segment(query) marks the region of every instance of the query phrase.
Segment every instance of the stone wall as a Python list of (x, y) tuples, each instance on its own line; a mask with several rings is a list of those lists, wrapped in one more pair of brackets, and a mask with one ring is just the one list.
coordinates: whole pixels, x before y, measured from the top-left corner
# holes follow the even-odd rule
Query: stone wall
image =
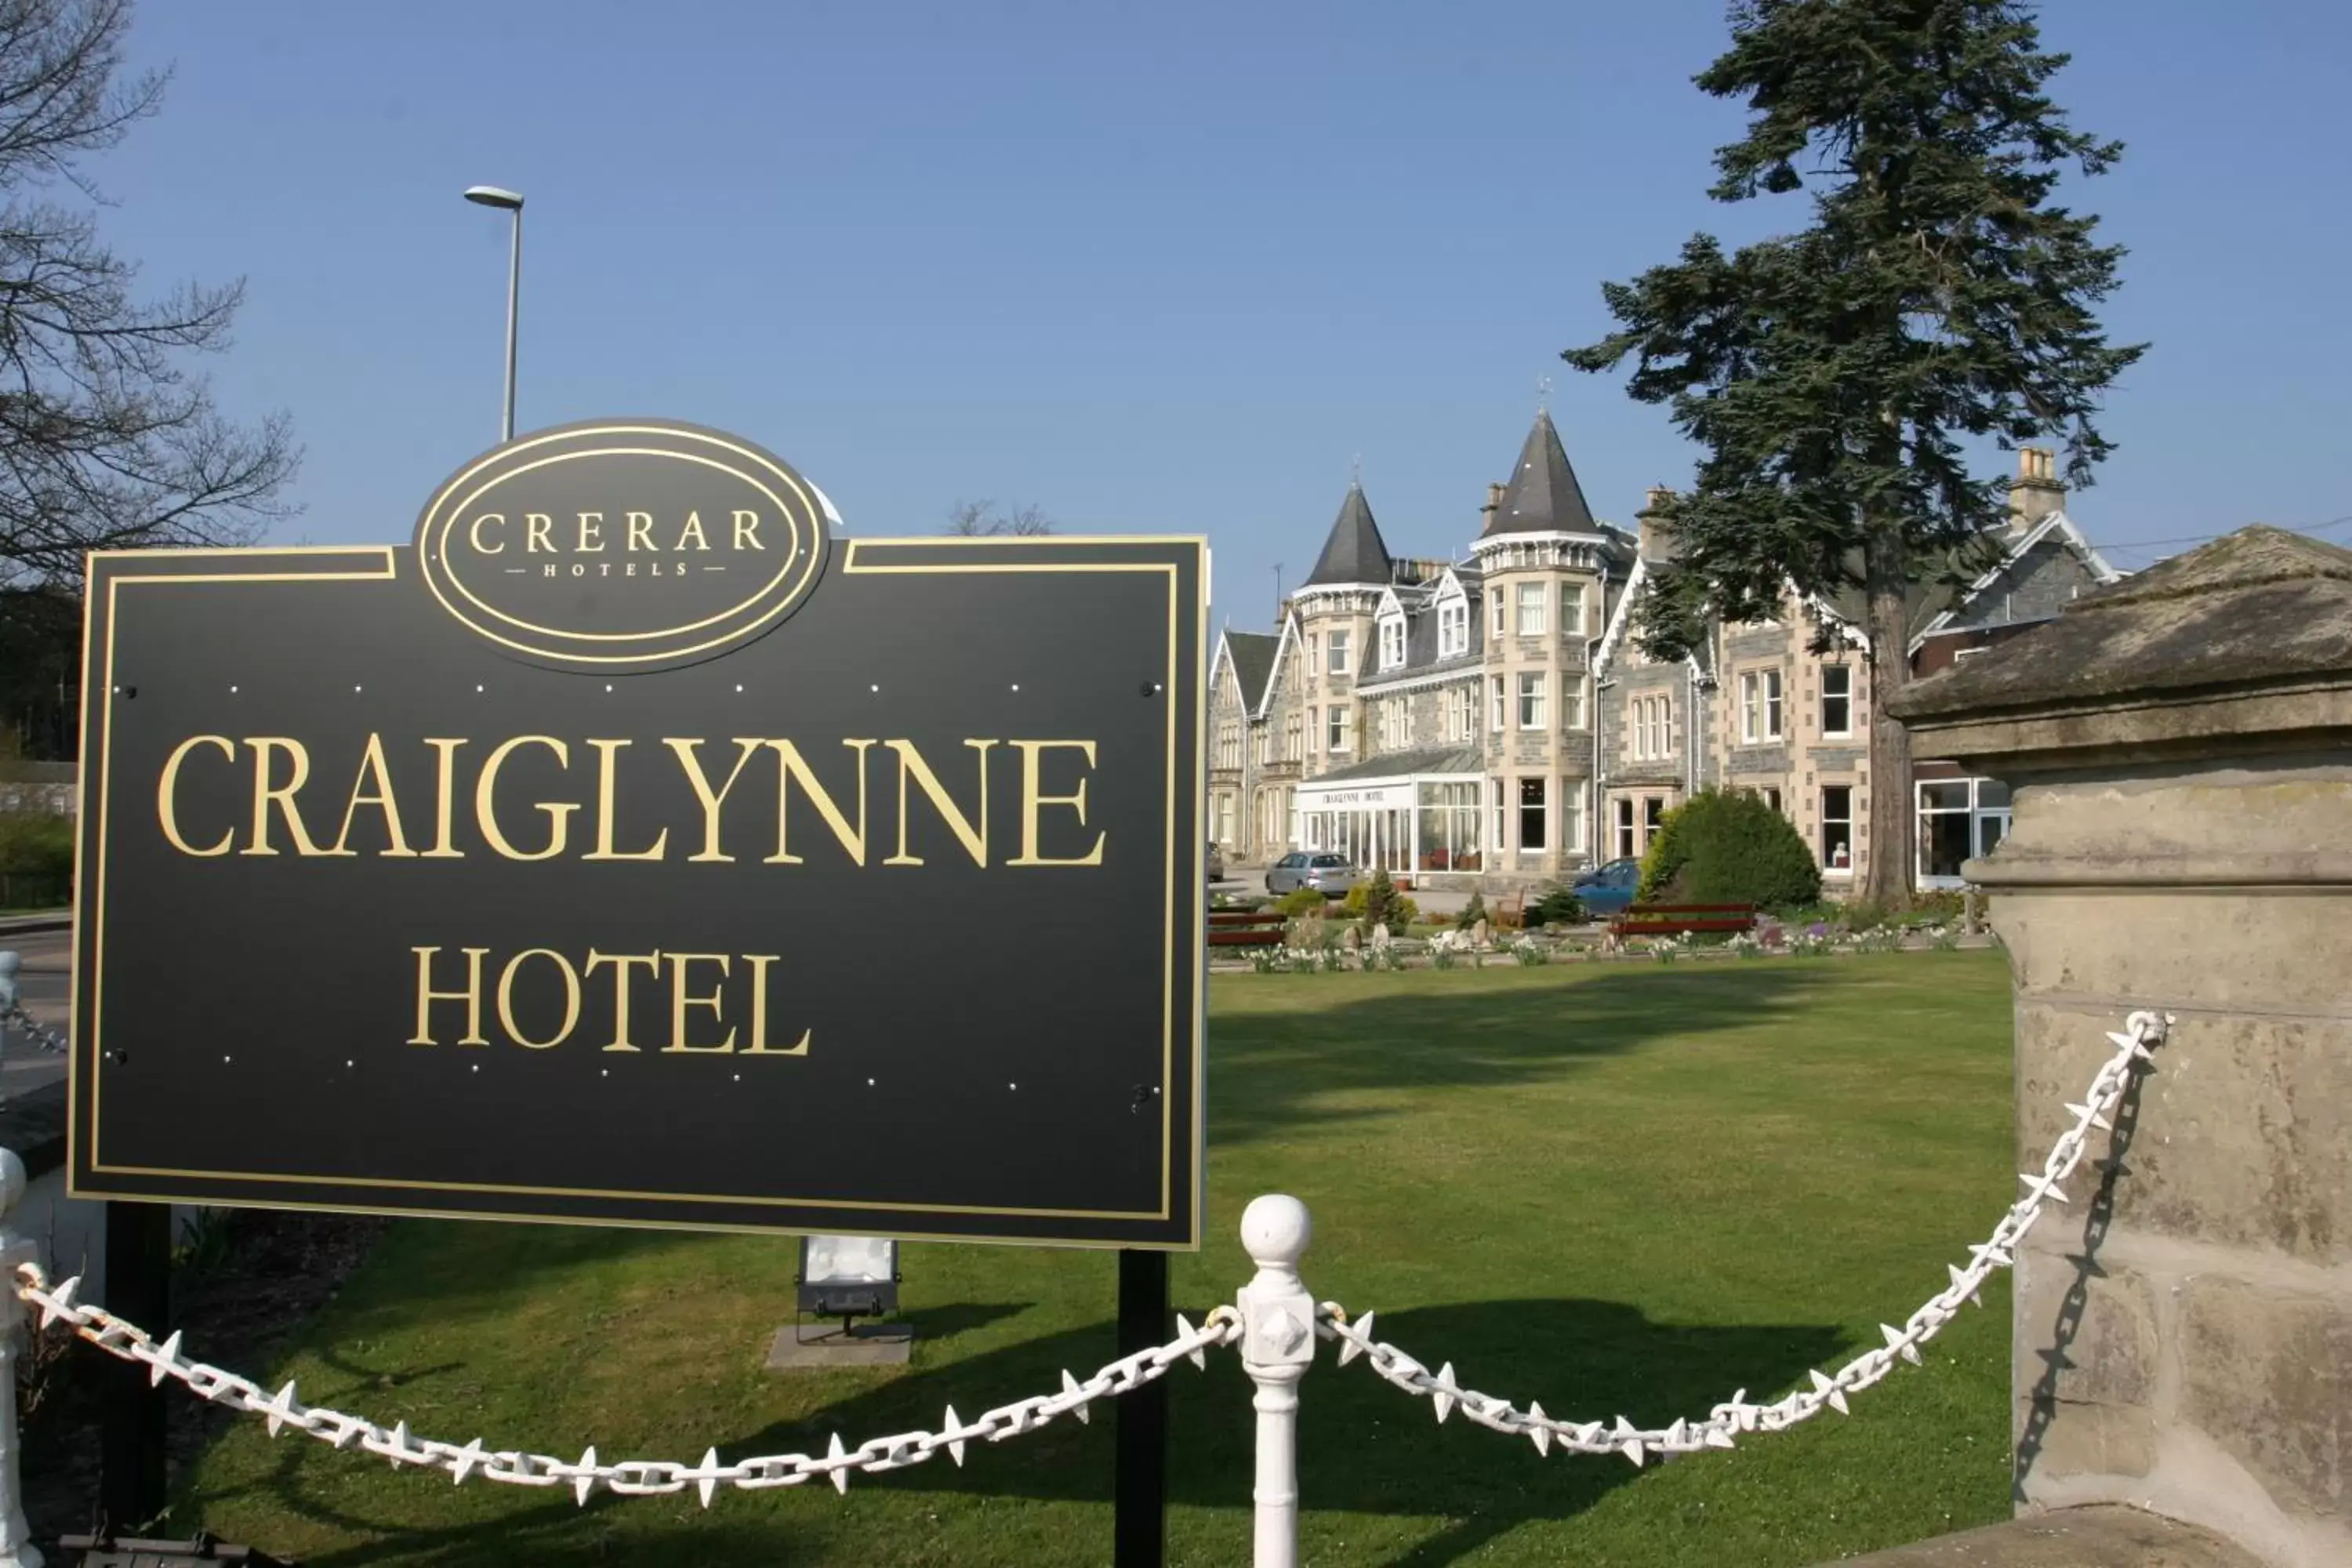
[(2121, 1109), (2105, 1158), (2071, 1183), (2074, 1203), (2030, 1236), (2018, 1258), (2012, 1378), (2017, 1497), (2023, 1511), (2122, 1502), (2217, 1532), (2272, 1568), (2340, 1568), (2352, 1563), (2352, 552), (2257, 528), (2077, 600), (2056, 620), (1907, 691), (1895, 704), (1923, 755), (1953, 757), (2016, 788), (2012, 834), (1969, 873), (1987, 892), (2014, 972), (2018, 1169), (2036, 1169), (2126, 1012), (2155, 1007), (2176, 1020), (2151, 1071)]

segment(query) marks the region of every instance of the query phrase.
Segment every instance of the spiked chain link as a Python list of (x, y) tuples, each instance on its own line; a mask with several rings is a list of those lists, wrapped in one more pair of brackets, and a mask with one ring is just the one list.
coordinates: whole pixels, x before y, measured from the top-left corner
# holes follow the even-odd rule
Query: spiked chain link
[[(821, 1476), (845, 1493), (850, 1473), (882, 1473), (924, 1463), (944, 1449), (960, 1467), (971, 1441), (999, 1442), (1039, 1428), (1066, 1414), (1087, 1421), (1088, 1405), (1158, 1380), (1180, 1359), (1204, 1368), (1207, 1350), (1240, 1342), (1245, 1327), (1235, 1307), (1217, 1306), (1197, 1329), (1179, 1314), (1177, 1339), (1109, 1363), (1083, 1383), (1065, 1370), (1061, 1392), (1014, 1401), (966, 1422), (949, 1405), (940, 1427), (874, 1438), (850, 1449), (835, 1433), (825, 1455), (781, 1454), (722, 1464), (713, 1447), (695, 1465), (658, 1459), (600, 1463), (593, 1445), (578, 1459), (416, 1438), (403, 1422), (388, 1429), (357, 1415), (300, 1403), (291, 1380), (272, 1394), (245, 1377), (183, 1357), (177, 1331), (163, 1341), (96, 1306), (77, 1302), (78, 1276), (51, 1289), (37, 1262), (18, 1264), (16, 1295), (41, 1312), (40, 1327), (67, 1321), (78, 1335), (119, 1359), (146, 1364), (155, 1385), (172, 1377), (202, 1399), (266, 1417), (270, 1436), (289, 1426), (341, 1450), (356, 1447), (394, 1465), (445, 1469), (458, 1484), (473, 1477), (527, 1487), (569, 1487), (582, 1504), (600, 1487), (622, 1496), (672, 1494), (694, 1488), (706, 1508), (720, 1486), (749, 1490), (796, 1486)], [(2059, 1186), (2084, 1161), (2093, 1130), (2112, 1131), (2110, 1116), (2168, 1033), (2169, 1016), (2137, 1011), (2109, 1038), (2116, 1051), (2098, 1070), (2039, 1173), (2021, 1176), (2027, 1190), (1962, 1266), (1948, 1266), (1951, 1282), (1897, 1327), (1881, 1324), (1885, 1342), (1771, 1404), (1750, 1403), (1742, 1389), (1699, 1421), (1681, 1417), (1664, 1428), (1554, 1418), (1534, 1401), (1525, 1407), (1461, 1385), (1449, 1361), (1434, 1373), (1403, 1350), (1372, 1337), (1373, 1312), (1352, 1320), (1337, 1301), (1321, 1303), (1315, 1331), (1338, 1343), (1340, 1365), (1363, 1357), (1378, 1376), (1431, 1402), (1441, 1423), (1457, 1408), (1475, 1424), (1530, 1440), (1540, 1453), (1621, 1455), (1633, 1462), (1733, 1447), (1745, 1434), (1786, 1430), (1830, 1408), (1847, 1413), (1847, 1396), (1877, 1384), (1901, 1361), (1920, 1364), (1920, 1349), (1971, 1302), (1994, 1269), (2013, 1264), (2017, 1247), (2048, 1204), (2068, 1201)], [(15, 1009), (0, 1017), (30, 1024)]]
[(940, 1430), (918, 1430), (874, 1438), (850, 1449), (836, 1432), (824, 1456), (788, 1453), (721, 1463), (714, 1447), (696, 1465), (663, 1460), (599, 1461), (593, 1445), (576, 1460), (512, 1450), (487, 1450), (478, 1437), (463, 1446), (413, 1436), (404, 1421), (390, 1428), (331, 1408), (302, 1404), (290, 1380), (272, 1395), (247, 1378), (183, 1357), (179, 1331), (162, 1342), (99, 1307), (76, 1302), (79, 1277), (49, 1289), (38, 1265), (25, 1262), (17, 1267), (19, 1299), (40, 1310), (40, 1327), (67, 1321), (80, 1337), (119, 1359), (147, 1364), (153, 1385), (173, 1378), (200, 1398), (265, 1417), (272, 1437), (283, 1428), (298, 1430), (339, 1449), (356, 1448), (402, 1465), (446, 1470), (458, 1484), (474, 1478), (529, 1487), (570, 1487), (582, 1505), (599, 1487), (624, 1496), (674, 1494), (694, 1488), (706, 1509), (720, 1486), (749, 1491), (794, 1486), (823, 1477), (845, 1493), (851, 1472), (881, 1473), (924, 1463), (943, 1450), (961, 1467), (969, 1442), (1000, 1442), (1040, 1428), (1066, 1414), (1085, 1422), (1093, 1400), (1122, 1394), (1160, 1379), (1180, 1359), (1205, 1367), (1207, 1350), (1234, 1342), (1243, 1333), (1239, 1316), (1232, 1307), (1217, 1307), (1198, 1328), (1179, 1314), (1176, 1340), (1113, 1361), (1082, 1382), (1065, 1370), (1061, 1392), (1014, 1401), (966, 1422), (949, 1405)]
[(69, 1044), (62, 1035), (34, 1019), (20, 1005), (12, 1003), (0, 1007), (0, 1031), (15, 1031), (28, 1040), (40, 1050), (56, 1055), (67, 1054)]
[(2013, 1264), (2017, 1247), (2048, 1204), (2068, 1201), (2060, 1185), (2084, 1160), (2093, 1129), (2112, 1131), (2111, 1117), (2135, 1073), (2144, 1069), (2168, 1034), (2170, 1016), (2145, 1011), (2130, 1014), (2124, 1030), (2107, 1035), (2116, 1050), (2095, 1075), (2082, 1103), (2066, 1105), (2074, 1122), (2054, 1141), (2041, 1173), (2021, 1174), (2026, 1190), (1963, 1267), (1948, 1264), (1951, 1282), (1897, 1327), (1881, 1324), (1885, 1344), (1859, 1354), (1832, 1373), (1811, 1372), (1811, 1385), (1769, 1404), (1749, 1403), (1743, 1389), (1699, 1420), (1679, 1418), (1664, 1428), (1635, 1427), (1621, 1415), (1612, 1423), (1554, 1419), (1533, 1401), (1524, 1410), (1507, 1400), (1460, 1385), (1449, 1361), (1433, 1374), (1408, 1353), (1372, 1336), (1373, 1312), (1351, 1321), (1339, 1302), (1322, 1302), (1316, 1327), (1322, 1338), (1339, 1342), (1338, 1361), (1342, 1366), (1362, 1355), (1376, 1374), (1406, 1392), (1430, 1399), (1439, 1423), (1459, 1407), (1465, 1419), (1502, 1433), (1529, 1438), (1539, 1453), (1620, 1454), (1638, 1467), (1651, 1455), (1671, 1457), (1734, 1447), (1746, 1433), (1783, 1431), (1831, 1408), (1847, 1414), (1847, 1396), (1882, 1381), (1900, 1360), (1919, 1365), (1921, 1347), (1958, 1316), (1964, 1302), (1982, 1306), (1978, 1291), (1994, 1269)]

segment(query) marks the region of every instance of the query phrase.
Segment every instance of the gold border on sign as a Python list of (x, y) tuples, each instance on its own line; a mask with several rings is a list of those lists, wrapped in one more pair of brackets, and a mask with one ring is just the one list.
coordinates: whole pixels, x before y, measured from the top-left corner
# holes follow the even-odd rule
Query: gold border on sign
[[(1207, 569), (1206, 541), (1182, 536), (1056, 536), (1038, 539), (845, 540), (842, 574), (875, 575), (1040, 573), (1160, 574), (1168, 590), (1164, 863), (1160, 1201), (1157, 1211), (1029, 1208), (801, 1197), (768, 1197), (224, 1171), (104, 1164), (98, 1145), (100, 1075), (91, 1074), (89, 1164), (91, 1178), (110, 1173), (225, 1183), (247, 1181), (408, 1191), (713, 1204), (828, 1211), (890, 1210), (904, 1214), (975, 1214), (1044, 1220), (1086, 1218), (1144, 1223), (1169, 1218), (1172, 1200), (1173, 984), (1182, 884), (1178, 881), (1176, 756), (1181, 563), (1177, 561), (992, 561), (862, 563), (860, 551), (1011, 550), (1046, 553), (1073, 546), (1191, 547), (1200, 592), (1190, 690), (1197, 706), (1192, 795), (1196, 830), (1203, 811)], [(378, 568), (355, 572), (202, 572), (108, 575), (102, 687), (88, 682), (93, 638), (83, 639), (84, 700), (102, 697), (94, 878), (80, 875), (81, 836), (77, 836), (76, 926), (72, 996), (77, 1026), (86, 1017), (90, 1062), (101, 1059), (105, 900), (112, 764), (111, 728), (117, 598), (124, 585), (281, 582), (373, 582), (397, 579), (397, 545), (266, 549), (107, 552), (89, 557), (89, 576), (100, 560), (165, 555), (178, 561), (373, 555)], [(1205, 1008), (1196, 984), (1192, 1022), (1192, 1223), (1185, 1239), (1069, 1240), (1049, 1237), (892, 1231), (901, 1238), (1174, 1250), (1198, 1249), (1205, 1194), (1203, 1103)], [(273, 1199), (260, 1206), (561, 1224), (568, 1216), (469, 1209), (378, 1208)], [(582, 1215), (577, 1222), (625, 1227), (772, 1232), (771, 1227), (722, 1222), (620, 1219)], [(79, 1184), (80, 1165), (68, 1162), (68, 1194), (204, 1203), (221, 1194), (110, 1194)], [(83, 1053), (78, 1038), (69, 1073), (69, 1127), (79, 1138)], [(1205, 873), (1204, 847), (1196, 842), (1189, 857), (1196, 889)], [(1202, 963), (1197, 900), (1190, 934), (1196, 965)], [(81, 958), (83, 931), (89, 931), (92, 972), (85, 981)]]
[[(764, 454), (717, 435), (673, 426), (623, 423), (566, 427), (497, 448), (445, 482), (427, 503), (414, 547), (425, 583), (446, 611), (474, 633), (499, 645), (525, 654), (577, 664), (604, 666), (668, 662), (718, 650), (752, 636), (793, 609), (810, 592), (827, 541), (822, 508), (812, 502), (801, 483)], [(455, 574), (435, 570), (435, 517), (449, 496), (484, 468), (550, 442), (593, 439), (607, 436), (648, 436), (697, 441), (725, 450), (771, 472), (800, 497), (813, 533), (800, 579), (776, 596), (775, 603), (755, 617), (718, 637), (688, 647), (625, 654), (593, 654), (515, 641), (478, 624), (453, 604), (441, 589), (439, 576)], [(613, 634), (551, 633), (553, 637), (576, 641), (598, 641)], [(664, 634), (625, 634), (631, 637), (683, 634), (690, 626)], [(799, 522), (794, 521), (795, 543), (799, 542)], [(437, 528), (444, 537), (451, 523)]]

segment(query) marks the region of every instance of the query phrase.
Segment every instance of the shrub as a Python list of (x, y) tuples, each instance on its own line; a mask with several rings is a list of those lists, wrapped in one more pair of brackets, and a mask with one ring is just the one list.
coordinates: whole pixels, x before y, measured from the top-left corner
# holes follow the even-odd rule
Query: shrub
[(1281, 899), (1276, 907), (1286, 919), (1320, 918), (1327, 909), (1328, 901), (1322, 893), (1313, 889), (1299, 889)]
[(75, 819), (43, 812), (0, 812), (0, 904), (62, 902), (69, 896), (74, 857)]
[(1409, 924), (1419, 917), (1416, 902), (1398, 890), (1385, 867), (1351, 889), (1341, 903), (1344, 914), (1362, 919), (1367, 931), (1374, 924), (1385, 925), (1392, 935), (1402, 935)]
[(1643, 859), (1637, 898), (1641, 901), (1745, 902), (1766, 907), (1808, 904), (1820, 898), (1820, 871), (1810, 850), (1787, 819), (1753, 793), (1705, 790), (1666, 815)]
[(1465, 931), (1470, 931), (1480, 920), (1486, 918), (1486, 912), (1482, 895), (1474, 889), (1465, 908), (1456, 914), (1453, 923), (1454, 930)]
[(1525, 912), (1525, 925), (1530, 929), (1543, 926), (1580, 923), (1587, 917), (1583, 907), (1570, 888), (1565, 885), (1555, 885), (1528, 901)]

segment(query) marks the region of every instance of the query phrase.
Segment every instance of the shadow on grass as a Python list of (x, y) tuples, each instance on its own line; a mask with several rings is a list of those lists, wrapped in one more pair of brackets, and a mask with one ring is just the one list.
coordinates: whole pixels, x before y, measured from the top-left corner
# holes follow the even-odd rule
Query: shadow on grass
[[(1700, 1416), (1739, 1386), (1760, 1397), (1775, 1394), (1843, 1348), (1841, 1332), (1825, 1325), (1687, 1326), (1653, 1323), (1632, 1306), (1591, 1300), (1525, 1300), (1411, 1309), (1380, 1318), (1380, 1334), (1432, 1365), (1451, 1359), (1463, 1384), (1567, 1417), (1664, 1425), (1677, 1415)], [(1529, 1445), (1454, 1417), (1440, 1427), (1429, 1404), (1385, 1384), (1361, 1364), (1338, 1370), (1326, 1345), (1302, 1389), (1299, 1468), (1303, 1509), (1442, 1520), (1444, 1526), (1397, 1560), (1402, 1568), (1431, 1568), (1458, 1561), (1528, 1521), (1570, 1518), (1646, 1474), (1620, 1458), (1539, 1458)], [(402, 1527), (399, 1487), (386, 1486), (381, 1517), (363, 1517), (321, 1501), (311, 1465), (338, 1461), (309, 1451), (288, 1453), (262, 1487), (289, 1513), (374, 1538), (362, 1545), (305, 1558), (315, 1568), (355, 1568), (394, 1558), (446, 1564), (568, 1563), (615, 1544), (632, 1564), (781, 1561), (795, 1531), (788, 1518), (746, 1519), (754, 1500), (723, 1493), (713, 1509), (670, 1526), (619, 1528), (605, 1510), (665, 1506), (602, 1493), (582, 1510), (562, 1491), (522, 1500), (498, 1518), (421, 1531)], [(1088, 1371), (1115, 1354), (1113, 1327), (1108, 1321), (894, 1379), (839, 1399), (805, 1419), (738, 1435), (719, 1446), (722, 1459), (789, 1452), (823, 1455), (836, 1432), (850, 1445), (878, 1435), (936, 1427), (950, 1403), (968, 1416), (1017, 1396), (1057, 1389), (1062, 1368)], [(960, 1469), (944, 1455), (909, 1470), (852, 1480), (853, 1495), (888, 1490), (1109, 1504), (1116, 1402), (1095, 1405), (1087, 1425), (1068, 1417), (1001, 1445), (973, 1444)], [(1171, 1502), (1234, 1510), (1236, 1539), (1245, 1539), (1253, 1467), (1252, 1388), (1232, 1352), (1213, 1352), (1205, 1375), (1181, 1363), (1171, 1373)], [(1099, 1543), (1073, 1542), (1071, 1561), (1108, 1559), (1108, 1514)]]
[[(1562, 1066), (1633, 1052), (1661, 1039), (1757, 1026), (1805, 1007), (1818, 991), (1838, 979), (1825, 963), (1787, 960), (1768, 963), (1562, 964), (1538, 972), (1549, 983), (1513, 984), (1465, 973), (1455, 989), (1365, 995), (1365, 988), (1404, 977), (1375, 974), (1351, 984), (1342, 976), (1253, 977), (1244, 984), (1284, 987), (1267, 999), (1297, 1006), (1212, 1014), (1208, 1034), (1211, 1094), (1208, 1135), (1212, 1148), (1283, 1134), (1319, 1121), (1384, 1114), (1377, 1110), (1332, 1103), (1349, 1093), (1409, 1089), (1505, 1088), (1555, 1075)], [(1315, 1006), (1314, 992), (1324, 985), (1333, 990), (1329, 1005)]]

